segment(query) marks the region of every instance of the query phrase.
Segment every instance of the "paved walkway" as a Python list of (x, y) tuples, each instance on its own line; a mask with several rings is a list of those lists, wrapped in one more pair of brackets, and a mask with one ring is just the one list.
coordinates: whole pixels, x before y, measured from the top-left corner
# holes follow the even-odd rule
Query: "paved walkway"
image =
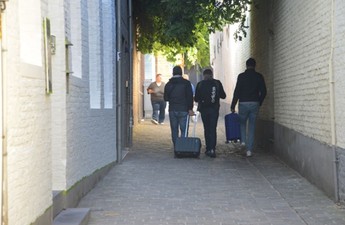
[[(90, 225), (203, 225), (316, 225), (345, 224), (345, 209), (337, 205), (311, 184), (272, 155), (257, 151), (253, 158), (246, 158), (233, 153), (234, 148), (233, 144), (225, 144), (224, 139), (223, 121), (219, 121), (217, 158), (213, 159), (201, 155), (200, 159), (174, 159), (171, 145), (169, 124), (161, 125), (155, 125), (146, 120), (134, 128), (134, 145), (121, 164), (115, 166), (103, 180), (80, 202), (79, 207), (91, 208)], [(197, 135), (203, 140), (202, 122), (198, 122)]]

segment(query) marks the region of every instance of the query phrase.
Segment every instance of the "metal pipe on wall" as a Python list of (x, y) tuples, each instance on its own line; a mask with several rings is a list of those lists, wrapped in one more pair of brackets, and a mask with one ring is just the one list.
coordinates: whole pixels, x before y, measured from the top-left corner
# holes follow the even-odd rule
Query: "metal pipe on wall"
[(116, 127), (117, 125), (116, 132), (116, 140), (117, 162), (120, 163), (122, 162), (122, 99), (121, 86), (122, 82), (121, 75), (121, 51), (122, 47), (121, 38), (121, 0), (117, 0), (115, 5), (116, 9), (115, 8), (116, 16), (116, 44), (117, 48), (116, 57), (116, 66), (117, 64), (116, 73)]
[(5, 60), (6, 52), (6, 27), (6, 23), (4, 14), (5, 6), (5, 2), (3, 7), (1, 8), (0, 21), (0, 68), (1, 78), (0, 82), (1, 90), (0, 96), (1, 106), (1, 146), (2, 150), (1, 165), (1, 184), (2, 190), (0, 202), (1, 204), (1, 209), (0, 224), (4, 224), (4, 225), (8, 224), (8, 200), (7, 195), (8, 191), (7, 182), (7, 122), (6, 124), (7, 118), (7, 103), (6, 92), (7, 94), (6, 78), (5, 74), (6, 74)]
[(130, 73), (129, 78), (129, 112), (130, 115), (129, 120), (129, 145), (131, 148), (133, 137), (132, 138), (133, 133), (133, 125), (134, 121), (133, 116), (133, 26), (132, 7), (132, 0), (128, 0), (129, 10), (129, 49), (130, 47), (129, 54), (129, 69)]
[(334, 13), (335, 7), (335, 0), (332, 0), (331, 5), (331, 14), (330, 12), (331, 18), (331, 44), (330, 48), (329, 67), (329, 79), (330, 101), (330, 112), (331, 134), (331, 143), (333, 158), (334, 181), (335, 195), (335, 201), (339, 201), (338, 172), (338, 161), (336, 151), (336, 147), (337, 141), (336, 137), (335, 110), (334, 77), (333, 65), (334, 59), (334, 39), (335, 41), (334, 32), (334, 23), (335, 11)]

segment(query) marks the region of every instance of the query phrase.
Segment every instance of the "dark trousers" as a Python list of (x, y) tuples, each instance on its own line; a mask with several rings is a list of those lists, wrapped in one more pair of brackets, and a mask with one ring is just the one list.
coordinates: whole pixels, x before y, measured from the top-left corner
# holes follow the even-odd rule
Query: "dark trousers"
[(219, 114), (219, 108), (205, 108), (200, 111), (203, 124), (204, 128), (204, 135), (205, 139), (206, 149), (208, 151), (212, 149), (216, 150), (217, 138), (217, 125)]

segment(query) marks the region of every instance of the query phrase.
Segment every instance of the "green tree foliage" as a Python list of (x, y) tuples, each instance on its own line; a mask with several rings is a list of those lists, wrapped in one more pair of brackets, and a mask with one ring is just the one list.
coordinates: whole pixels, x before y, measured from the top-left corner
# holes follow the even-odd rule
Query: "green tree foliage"
[(246, 12), (251, 0), (155, 0), (133, 0), (134, 10), (134, 19), (137, 31), (137, 49), (144, 53), (162, 52), (170, 61), (174, 61), (176, 54), (182, 54), (187, 66), (198, 64), (202, 66), (208, 65), (209, 57), (209, 34), (223, 28), (227, 24), (239, 23), (240, 25), (235, 38), (240, 39), (246, 35), (244, 23), (246, 18)]

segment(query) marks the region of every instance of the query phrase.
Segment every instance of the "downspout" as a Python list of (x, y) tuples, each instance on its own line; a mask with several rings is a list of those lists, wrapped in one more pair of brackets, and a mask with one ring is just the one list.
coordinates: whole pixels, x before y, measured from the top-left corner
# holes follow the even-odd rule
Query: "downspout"
[(116, 146), (117, 162), (121, 164), (122, 158), (122, 125), (123, 123), (121, 117), (122, 119), (122, 100), (121, 85), (122, 81), (121, 76), (121, 0), (117, 0), (116, 3), (116, 8), (115, 10), (117, 15), (116, 16), (116, 43), (117, 47), (116, 58), (117, 65), (116, 72), (116, 132)]
[(129, 120), (130, 118), (129, 125), (129, 146), (132, 147), (133, 133), (133, 120), (134, 122), (133, 113), (133, 21), (132, 4), (132, 0), (129, 0), (129, 4), (128, 2), (129, 8), (129, 48), (130, 46), (129, 55), (129, 69), (130, 73), (129, 78), (129, 106), (130, 112), (129, 110), (130, 115)]
[(7, 122), (6, 124), (7, 118), (7, 113), (6, 115), (7, 109), (6, 105), (7, 100), (6, 96), (7, 90), (5, 73), (6, 69), (4, 61), (6, 50), (6, 36), (4, 35), (5, 31), (5, 21), (4, 23), (5, 18), (3, 13), (6, 8), (6, 3), (1, 1), (0, 28), (0, 70), (1, 76), (0, 80), (1, 90), (0, 96), (1, 106), (1, 132), (2, 137), (1, 138), (1, 145), (2, 155), (0, 164), (1, 168), (0, 179), (2, 191), (0, 198), (0, 204), (1, 209), (0, 224), (8, 224), (8, 198), (7, 193), (8, 195), (7, 178)]
[(331, 9), (331, 44), (330, 48), (329, 67), (329, 78), (330, 100), (330, 108), (331, 136), (331, 145), (333, 157), (334, 182), (335, 194), (335, 201), (337, 202), (339, 201), (338, 172), (337, 167), (338, 169), (338, 161), (336, 151), (336, 146), (337, 142), (336, 137), (335, 110), (334, 77), (333, 69), (334, 55), (334, 17), (335, 11), (334, 13), (335, 8), (334, 3), (335, 5), (335, 0), (332, 0)]

